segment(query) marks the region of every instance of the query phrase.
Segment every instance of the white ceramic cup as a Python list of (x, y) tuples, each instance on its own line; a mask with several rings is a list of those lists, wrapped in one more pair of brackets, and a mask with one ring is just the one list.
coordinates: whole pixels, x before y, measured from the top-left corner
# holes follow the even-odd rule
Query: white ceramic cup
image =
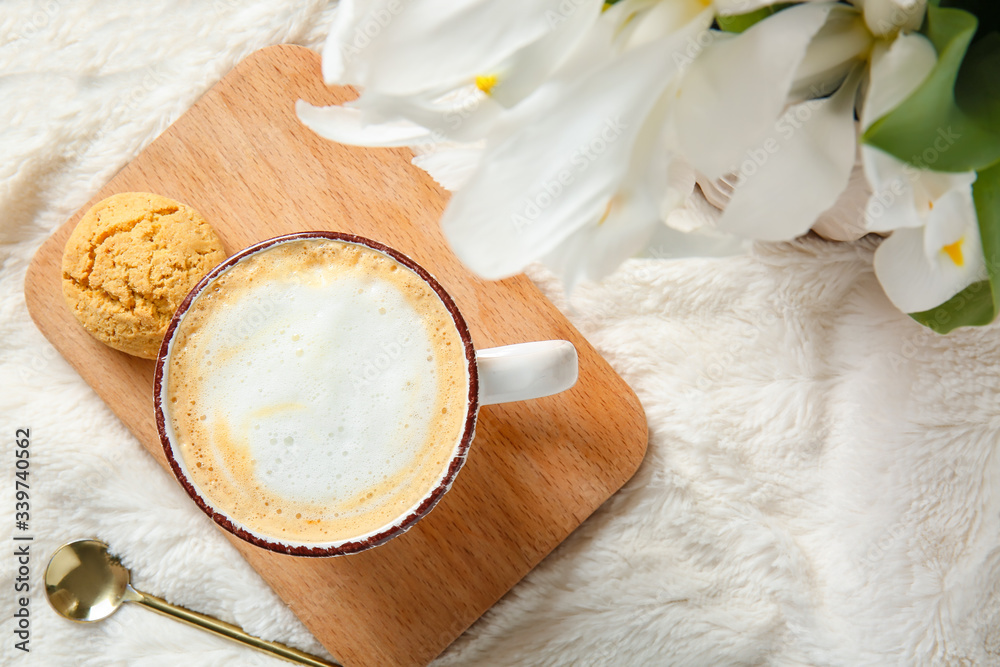
[[(266, 240), (237, 253), (211, 271), (193, 288), (174, 314), (158, 355), (154, 379), (154, 398), (155, 416), (161, 442), (172, 471), (185, 490), (202, 510), (226, 530), (257, 546), (277, 552), (302, 556), (325, 557), (349, 554), (372, 548), (406, 531), (431, 510), (449, 489), (465, 461), (474, 436), (478, 412), (481, 406), (543, 397), (569, 389), (577, 381), (578, 367), (577, 352), (572, 343), (562, 340), (529, 342), (476, 351), (466, 324), (453, 300), (444, 289), (428, 272), (407, 256), (378, 242), (348, 234), (328, 232), (302, 232)], [(236, 520), (204, 494), (193, 482), (178, 447), (170, 421), (167, 397), (169, 362), (179, 324), (205, 288), (236, 264), (282, 243), (308, 239), (327, 239), (364, 246), (389, 257), (424, 280), (438, 296), (449, 312), (463, 344), (468, 373), (467, 413), (463, 429), (452, 454), (434, 484), (429, 485), (420, 501), (380, 528), (365, 534), (328, 542), (307, 542), (291, 541), (263, 533)]]

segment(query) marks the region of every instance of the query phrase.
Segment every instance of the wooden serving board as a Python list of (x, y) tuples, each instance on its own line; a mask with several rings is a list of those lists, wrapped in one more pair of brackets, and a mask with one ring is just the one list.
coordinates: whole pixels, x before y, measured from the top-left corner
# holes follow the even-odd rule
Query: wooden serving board
[(320, 138), (298, 122), (293, 107), (298, 98), (323, 106), (354, 98), (352, 90), (323, 85), (318, 54), (301, 47), (278, 46), (259, 51), (242, 62), (128, 165), (39, 249), (28, 271), (25, 290), (29, 309), (38, 327), (160, 462), (165, 463), (154, 422), (152, 400), (153, 362), (114, 351), (88, 336), (64, 304), (61, 292), (61, 258), (65, 242), (84, 211), (103, 198), (122, 191), (152, 191), (194, 206), (213, 225), (230, 253), (272, 236), (303, 230), (339, 230), (366, 236), (397, 248), (431, 271), (453, 296), (467, 321), (477, 348), (551, 338), (570, 339), (579, 350), (580, 380), (572, 390), (550, 398), (483, 408), (468, 462), (439, 506), (409, 532), (371, 551), (329, 559), (308, 559), (270, 553), (230, 537), (245, 557), (328, 649), (346, 665), (422, 665), (432, 660), (632, 476), (644, 455), (648, 436), (644, 413), (634, 393), (563, 316), (523, 275), (496, 283), (479, 280), (453, 257), (437, 225), (448, 195), (410, 161), (413, 154), (403, 149), (368, 149), (344, 146)]

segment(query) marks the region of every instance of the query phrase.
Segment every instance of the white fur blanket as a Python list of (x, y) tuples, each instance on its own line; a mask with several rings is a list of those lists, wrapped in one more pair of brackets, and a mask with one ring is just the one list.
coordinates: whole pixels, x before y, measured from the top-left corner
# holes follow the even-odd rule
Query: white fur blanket
[[(871, 243), (832, 244), (809, 238), (795, 244), (759, 247), (750, 256), (723, 260), (633, 260), (601, 285), (582, 285), (567, 305), (551, 277), (536, 271), (534, 277), (636, 390), (649, 416), (651, 439), (647, 458), (635, 478), (438, 660), (449, 665), (999, 665), (1000, 649), (1000, 337), (996, 326), (937, 337), (891, 308), (871, 275)], [(0, 487), (0, 662), (6, 665), (271, 665), (284, 664), (131, 606), (101, 624), (82, 626), (59, 619), (45, 603), (41, 575), (47, 557), (62, 541), (94, 535), (112, 544), (133, 570), (136, 587), (241, 625), (251, 632), (321, 654), (321, 647), (33, 326), (24, 305), (23, 282), (27, 264), (39, 244), (226, 71), (253, 50), (281, 41), (317, 46), (325, 34), (330, 9), (321, 2), (109, 2), (5, 2), (0, 14), (0, 325)], [(15, 650), (14, 431), (31, 428), (31, 653)]]

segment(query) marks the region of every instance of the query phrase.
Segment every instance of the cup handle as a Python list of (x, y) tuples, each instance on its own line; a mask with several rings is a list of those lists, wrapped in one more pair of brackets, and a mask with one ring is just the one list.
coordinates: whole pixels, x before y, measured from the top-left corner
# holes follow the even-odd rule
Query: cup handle
[(578, 358), (576, 349), (571, 342), (563, 340), (549, 340), (517, 344), (480, 350), (476, 354), (479, 373), (479, 402), (481, 406), (543, 397), (567, 390), (576, 383), (578, 376)]

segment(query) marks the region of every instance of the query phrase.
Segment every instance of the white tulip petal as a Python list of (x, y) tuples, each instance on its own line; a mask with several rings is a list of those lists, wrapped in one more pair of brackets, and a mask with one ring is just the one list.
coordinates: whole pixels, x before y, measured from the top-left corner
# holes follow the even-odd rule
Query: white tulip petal
[[(409, 0), (346, 0), (338, 9), (324, 49), (324, 79), (329, 83), (362, 85), (363, 93), (351, 106), (362, 111), (360, 119), (347, 115), (332, 115), (321, 124), (332, 139), (367, 145), (392, 143), (408, 133), (407, 122), (427, 129), (417, 140), (472, 142), (487, 134), (498, 117), (502, 104), (513, 105), (534, 90), (566, 57), (576, 43), (589, 33), (588, 27), (600, 15), (600, 0), (550, 0), (497, 3), (486, 0)], [(380, 131), (369, 127), (377, 124), (389, 124)]]
[(937, 62), (936, 52), (929, 39), (920, 33), (899, 34), (888, 47), (884, 41), (877, 42), (872, 52), (868, 88), (861, 117), (863, 129), (867, 130), (874, 122), (894, 109), (915, 91), (918, 86), (925, 80)]
[(485, 0), (384, 0), (365, 3), (368, 11), (356, 13), (354, 34), (371, 35), (370, 42), (361, 50), (368, 67), (364, 80), (354, 82), (389, 95), (407, 95), (443, 85), (457, 85), (473, 81), (476, 76), (494, 74), (492, 70), (514, 53), (532, 43), (548, 37), (567, 15), (599, 5), (599, 0), (584, 0), (579, 5), (561, 0), (506, 0), (498, 3)]
[(924, 225), (937, 200), (955, 190), (968, 192), (976, 177), (974, 172), (947, 173), (916, 168), (874, 147), (862, 145), (861, 150), (865, 172), (873, 192), (866, 209), (865, 220), (869, 231), (885, 232), (904, 227), (918, 227)]
[[(871, 231), (884, 232), (902, 228), (922, 226), (932, 201), (952, 186), (960, 182), (964, 175), (943, 175), (917, 169), (875, 147), (862, 145), (862, 156), (865, 172), (873, 192), (866, 208), (865, 217), (866, 226)], [(936, 63), (936, 52), (927, 38), (918, 34), (899, 34), (887, 48), (885, 41), (877, 42), (872, 55), (868, 88), (861, 117), (864, 129), (895, 108), (923, 82)]]
[(977, 176), (975, 172), (941, 172), (925, 169), (919, 170), (911, 168), (912, 173), (916, 174), (915, 187), (915, 194), (918, 205), (923, 204), (930, 210), (929, 202), (935, 202), (946, 194), (955, 190), (969, 191)]
[(763, 240), (788, 240), (806, 233), (820, 215), (834, 203), (847, 186), (856, 156), (856, 134), (854, 120), (854, 102), (860, 70), (850, 77), (836, 94), (829, 98), (810, 101), (791, 107), (773, 127), (772, 134), (757, 147), (748, 151), (737, 172), (738, 179), (732, 196), (719, 222), (720, 230), (748, 238)]
[(666, 172), (666, 187), (659, 206), (660, 218), (664, 222), (673, 211), (683, 206), (691, 199), (696, 183), (696, 173), (693, 168), (682, 159), (676, 158), (671, 160)]
[(359, 0), (342, 0), (335, 9), (332, 23), (322, 49), (322, 73), (324, 81), (329, 85), (347, 84), (358, 79), (358, 75), (354, 72), (354, 67), (362, 64), (356, 56), (356, 49), (351, 42), (350, 32), (354, 23), (359, 4)]
[[(614, 57), (619, 56), (622, 49), (618, 48), (620, 11), (629, 0), (613, 5), (608, 11), (601, 11), (567, 51), (559, 63), (549, 74), (552, 79), (574, 80), (587, 75), (592, 71), (601, 67)], [(528, 50), (532, 47), (527, 47), (511, 58), (519, 60), (520, 65), (531, 67), (531, 63), (527, 60)], [(519, 73), (512, 71), (507, 74), (508, 79), (519, 79)], [(516, 80), (510, 87), (517, 89), (521, 84)]]
[(637, 21), (641, 21), (643, 16), (651, 9), (662, 3), (662, 0), (621, 0), (611, 5), (607, 5), (602, 8), (602, 18), (610, 18), (615, 32), (621, 32), (632, 28)]
[(682, 80), (674, 107), (679, 145), (684, 156), (698, 171), (713, 179), (721, 176), (740, 160), (747, 149), (761, 143), (781, 113), (796, 71), (811, 39), (821, 27), (835, 3), (817, 2), (790, 7), (758, 23), (739, 35), (730, 35), (714, 31), (710, 33), (714, 40), (693, 63)]
[[(599, 57), (604, 58), (614, 55), (619, 55), (626, 50), (629, 45), (632, 34), (644, 23), (644, 19), (652, 9), (664, 4), (661, 0), (623, 0), (604, 8), (594, 30), (599, 41), (595, 42), (591, 37), (586, 40), (592, 42), (589, 47), (598, 46)], [(586, 58), (586, 53), (579, 49), (574, 58)], [(660, 33), (660, 37), (670, 33)], [(603, 46), (608, 49), (605, 55)]]
[[(625, 37), (623, 46), (633, 48), (659, 39), (693, 23), (697, 23), (701, 29), (707, 29), (713, 24), (715, 13), (712, 8), (697, 0), (683, 0), (667, 2), (657, 2), (628, 21), (624, 29)], [(701, 50), (695, 41), (692, 46), (696, 50)], [(698, 54), (693, 52), (691, 58)]]
[(789, 95), (790, 102), (795, 103), (828, 95), (837, 89), (853, 69), (871, 50), (873, 39), (866, 27), (863, 19), (857, 11), (845, 5), (832, 7), (826, 22), (811, 41), (797, 70)]
[(542, 262), (562, 278), (566, 291), (570, 293), (581, 280), (598, 280), (609, 274), (624, 261), (646, 246), (656, 230), (662, 226), (653, 199), (641, 191), (633, 191), (620, 196), (621, 202), (613, 208), (602, 222), (593, 221), (577, 230), (542, 258)]
[[(711, 231), (697, 230), (690, 232), (678, 231), (674, 226), (662, 225), (653, 233), (643, 257), (666, 259), (693, 257), (728, 257), (746, 254), (752, 246), (752, 241), (734, 236)], [(688, 214), (683, 209), (672, 214)]]
[(529, 262), (548, 254), (579, 228), (602, 217), (609, 200), (619, 190), (635, 156), (636, 141), (660, 96), (677, 70), (669, 55), (688, 37), (684, 32), (630, 52), (568, 86), (552, 81), (551, 97), (544, 88), (534, 95), (540, 103), (520, 105), (534, 113), (492, 137), (482, 160), (467, 186), (453, 196), (441, 220), (442, 229), (459, 258), (484, 278), (497, 279), (517, 273)]
[(406, 121), (425, 128), (439, 141), (472, 142), (480, 139), (489, 132), (502, 110), (496, 102), (470, 85), (450, 92), (433, 91), (407, 96), (390, 96), (374, 91), (366, 91), (350, 105), (361, 111), (364, 123), (368, 125)]
[(951, 261), (943, 251), (932, 261), (928, 261), (924, 251), (923, 229), (904, 228), (894, 231), (876, 250), (874, 257), (874, 267), (876, 275), (890, 300), (899, 310), (908, 313), (924, 312), (940, 305), (971, 284), (985, 277), (984, 261), (978, 232), (974, 226), (968, 232), (963, 247), (964, 264), (960, 267)]
[(659, 205), (671, 185), (674, 177), (684, 178), (684, 168), (673, 168), (671, 158), (657, 140), (663, 129), (655, 117), (647, 120), (639, 134), (636, 149), (632, 154), (628, 172), (601, 215), (593, 218), (566, 238), (541, 260), (562, 277), (566, 291), (571, 292), (580, 280), (598, 280), (613, 271), (623, 261), (645, 248), (656, 230), (661, 227)]
[(345, 144), (364, 146), (380, 146), (384, 147), (403, 146), (433, 142), (436, 138), (425, 128), (406, 121), (399, 121), (374, 125), (365, 125), (362, 121), (362, 112), (355, 108), (338, 106), (318, 107), (299, 99), (296, 104), (296, 112), (301, 122), (322, 137)]
[(689, 195), (683, 206), (670, 211), (665, 217), (661, 216), (664, 223), (674, 230), (685, 233), (702, 233), (710, 235), (718, 235), (722, 233), (717, 231), (718, 221), (723, 212), (708, 201), (700, 188), (696, 188)]
[(943, 247), (959, 243), (957, 250), (963, 262), (967, 251), (964, 240), (969, 228), (977, 226), (977, 219), (971, 186), (951, 190), (937, 199), (927, 215), (924, 236), (925, 255), (932, 260)]
[(924, 222), (923, 215), (918, 211), (915, 202), (914, 185), (920, 176), (917, 169), (878, 149), (867, 145), (861, 145), (861, 151), (865, 174), (872, 189), (872, 194), (868, 201), (864, 216), (866, 228), (873, 232), (887, 232), (901, 228), (922, 226)]
[[(767, 6), (776, 4), (774, 0), (714, 0), (713, 4), (718, 14), (724, 16), (745, 14)], [(817, 1), (815, 0), (799, 0), (803, 2)]]
[(872, 34), (878, 37), (886, 37), (897, 33), (901, 30), (912, 31), (920, 28), (926, 11), (927, 0), (865, 0), (863, 4), (864, 16), (867, 25)]
[(414, 157), (412, 163), (424, 170), (442, 187), (450, 191), (455, 191), (467, 184), (479, 163), (483, 153), (483, 147), (467, 146), (454, 146), (434, 150)]
[[(510, 107), (520, 101), (538, 87), (572, 52), (574, 48), (584, 40), (601, 13), (602, 2), (581, 2), (578, 7), (572, 4), (561, 5), (563, 13), (551, 17), (552, 29), (544, 38), (538, 39), (513, 53), (510, 57), (497, 65), (498, 81), (491, 91), (491, 97), (503, 106)], [(571, 6), (573, 11), (564, 11)]]

